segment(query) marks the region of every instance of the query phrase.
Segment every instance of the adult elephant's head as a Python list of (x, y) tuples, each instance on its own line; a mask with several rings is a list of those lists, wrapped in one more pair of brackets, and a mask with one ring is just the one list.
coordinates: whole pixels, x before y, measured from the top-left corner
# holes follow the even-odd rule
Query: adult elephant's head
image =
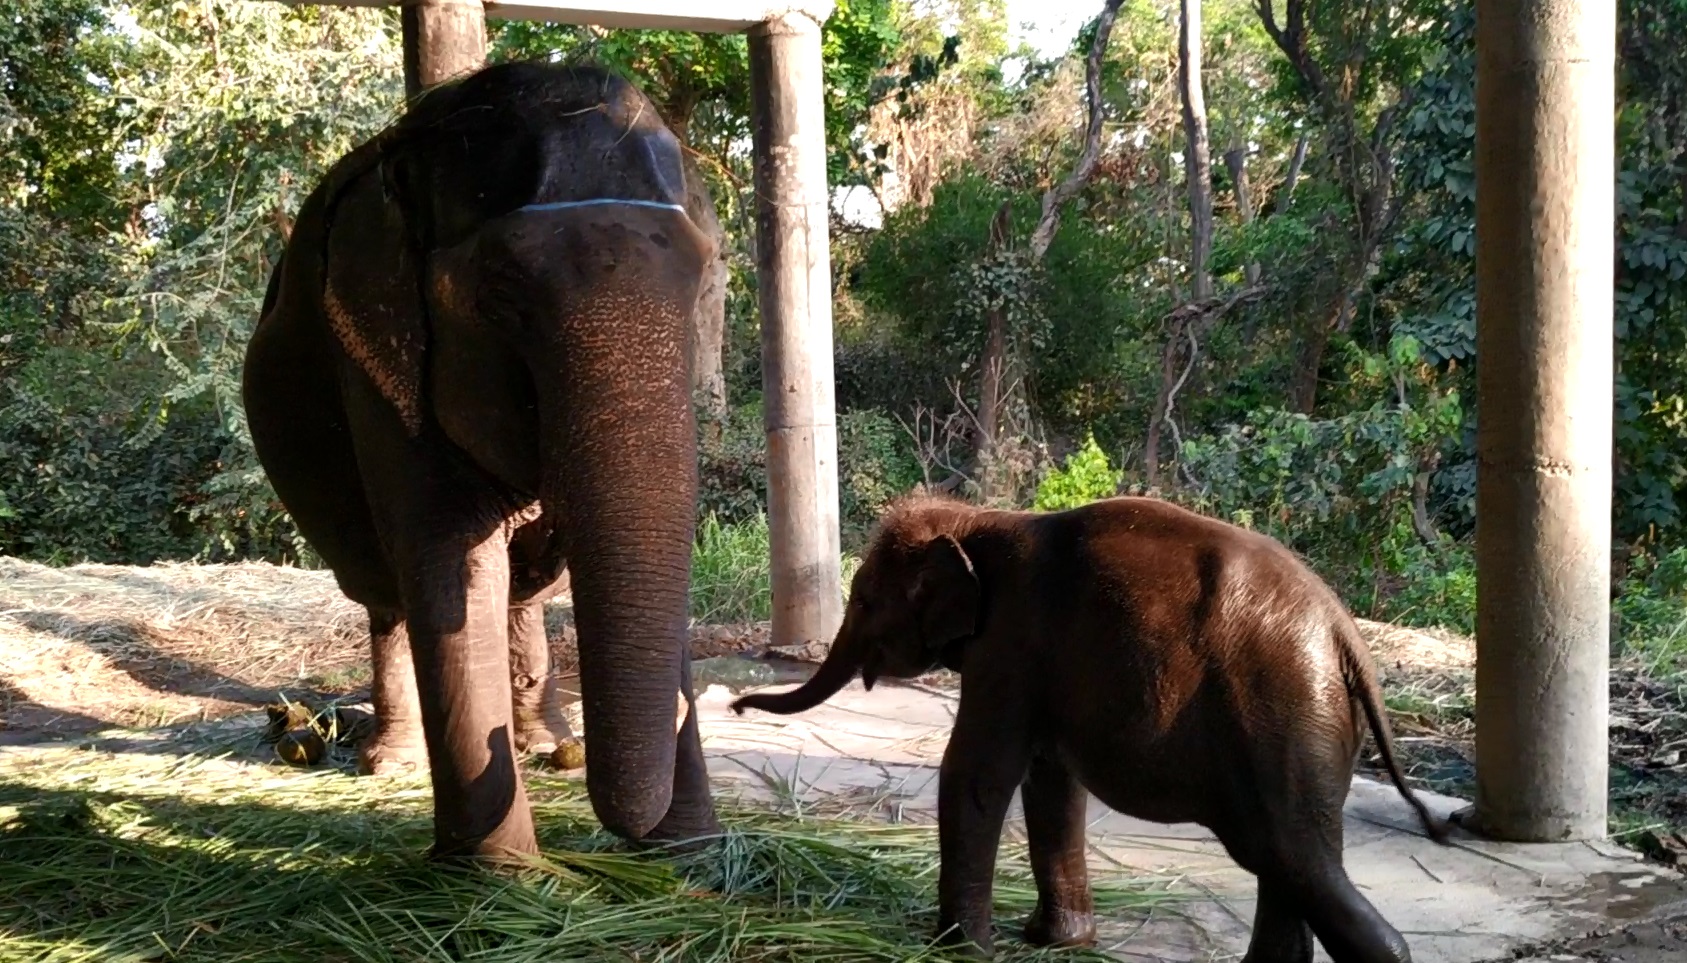
[(681, 678), (696, 494), (696, 453), (686, 356), (689, 322), (712, 245), (687, 216), (681, 146), (643, 95), (624, 80), (597, 70), (518, 62), (496, 66), (426, 94), (393, 128), (370, 143), (362, 169), (350, 168), (327, 210), (325, 312), (351, 361), (364, 369), (417, 443), (451, 443), (519, 502), (538, 500), (554, 546), (565, 552), (572, 577), (590, 758), (587, 788), (604, 826), (630, 839), (644, 837), (669, 810), (675, 759), (675, 693)]

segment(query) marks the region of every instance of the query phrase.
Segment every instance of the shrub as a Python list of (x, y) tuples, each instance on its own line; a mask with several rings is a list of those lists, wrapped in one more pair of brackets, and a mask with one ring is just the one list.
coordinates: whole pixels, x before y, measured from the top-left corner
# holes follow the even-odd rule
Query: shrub
[(144, 564), (163, 559), (185, 559), (206, 553), (208, 542), (191, 517), (192, 507), (202, 499), (200, 489), (213, 473), (222, 442), (214, 418), (189, 410), (163, 424), (152, 424), (131, 412), (80, 408), (56, 403), (34, 392), (15, 387), (0, 399), (0, 548), (1, 553), (47, 562), (92, 561), (119, 564)]
[[(693, 552), (690, 596), (692, 620), (702, 624), (729, 624), (765, 621), (771, 617), (771, 576), (769, 527), (766, 516), (758, 514), (750, 520), (729, 524), (710, 514), (699, 526)], [(856, 556), (845, 552), (841, 559), (844, 596), (847, 600), (850, 579), (860, 562)]]
[(849, 548), (859, 545), (891, 500), (913, 489), (923, 478), (912, 448), (912, 442), (896, 420), (881, 410), (868, 409), (844, 412), (838, 419), (838, 455), (841, 526), (844, 545)]
[(709, 514), (699, 526), (693, 552), (691, 590), (691, 617), (699, 623), (718, 624), (764, 621), (771, 617), (769, 531), (766, 516), (759, 514), (749, 520), (731, 524), (723, 523), (717, 515)]
[(1678, 548), (1655, 559), (1642, 559), (1625, 579), (1613, 608), (1615, 617), (1614, 647), (1618, 653), (1642, 659), (1653, 673), (1687, 671), (1687, 548)]
[(699, 494), (698, 515), (700, 528), (712, 517), (725, 524), (749, 521), (765, 511), (767, 504), (766, 446), (759, 401), (731, 408), (723, 419), (716, 419), (700, 415), (698, 419)]
[(1405, 548), (1385, 553), (1380, 572), (1391, 575), (1392, 589), (1373, 598), (1377, 616), (1389, 622), (1421, 628), (1444, 628), (1467, 635), (1474, 635), (1476, 614), (1476, 575), (1472, 547), (1444, 537), (1439, 545), (1429, 546), (1416, 539), (1410, 531), (1401, 531), (1398, 540), (1404, 540)]
[(1034, 508), (1040, 511), (1056, 511), (1074, 507), (1114, 495), (1117, 491), (1123, 475), (1122, 471), (1112, 468), (1106, 455), (1096, 442), (1092, 434), (1087, 436), (1083, 445), (1065, 459), (1062, 466), (1051, 470), (1040, 482), (1035, 495)]

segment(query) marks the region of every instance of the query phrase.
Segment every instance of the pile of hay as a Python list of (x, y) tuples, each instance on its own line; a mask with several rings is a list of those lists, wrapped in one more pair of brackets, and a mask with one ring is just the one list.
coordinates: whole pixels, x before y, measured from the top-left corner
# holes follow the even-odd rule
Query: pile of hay
[[(514, 877), (431, 866), (422, 859), (431, 834), (427, 781), (358, 779), (333, 770), (304, 771), (204, 757), (36, 749), (0, 751), (0, 865), (6, 866), (6, 898), (0, 901), (0, 958), (37, 960), (320, 961), (469, 960), (911, 961), (948, 958), (926, 944), (935, 920), (936, 842), (933, 828), (890, 825), (864, 818), (819, 820), (726, 808), (727, 838), (711, 852), (674, 858), (625, 851), (598, 828), (579, 782), (535, 771), (527, 776), (547, 858), (530, 872)], [(999, 960), (1045, 958), (1007, 938), (1036, 900), (1021, 853), (1005, 853), (998, 884)], [(1164, 886), (1098, 875), (1097, 906), (1114, 919), (1137, 919), (1174, 899)], [(1099, 953), (1062, 953), (1061, 960), (1103, 959)]]

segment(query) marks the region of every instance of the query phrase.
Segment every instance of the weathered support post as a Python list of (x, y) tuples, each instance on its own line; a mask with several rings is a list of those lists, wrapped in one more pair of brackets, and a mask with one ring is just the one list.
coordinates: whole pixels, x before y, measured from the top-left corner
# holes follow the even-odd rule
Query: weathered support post
[(407, 100), (412, 100), (423, 91), (442, 82), (479, 69), (484, 65), (486, 50), (485, 16), (481, 0), (402, 0), (401, 19), (405, 92)]
[(1515, 842), (1601, 838), (1606, 831), (1610, 512), (1612, 479), (1615, 10), (1613, 0), (1479, 0), (1477, 8), (1477, 192), (1478, 440), (1476, 802), (1463, 821), (1480, 834)]
[(771, 546), (772, 638), (776, 645), (814, 639), (831, 641), (842, 618), (828, 221), (828, 196), (820, 23), (831, 10), (828, 2), (820, 14), (792, 10), (749, 30), (756, 213), (756, 256), (760, 305)]

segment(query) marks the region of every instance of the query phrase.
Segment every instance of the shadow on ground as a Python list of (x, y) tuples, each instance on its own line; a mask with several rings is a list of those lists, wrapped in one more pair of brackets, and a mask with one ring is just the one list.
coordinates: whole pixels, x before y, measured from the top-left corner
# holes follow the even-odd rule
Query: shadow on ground
[[(931, 830), (823, 822), (724, 809), (729, 831), (714, 849), (690, 856), (629, 851), (598, 829), (578, 781), (536, 778), (533, 796), (547, 862), (529, 872), (500, 874), (432, 865), (421, 856), (432, 837), (425, 780), (373, 781), (237, 765), (223, 760), (168, 762), (45, 749), (40, 764), (61, 763), (63, 772), (19, 771), (24, 755), (0, 753), (0, 877), (9, 898), (0, 902), (0, 957), (220, 961), (237, 957), (282, 961), (322, 960), (679, 958), (703, 961), (753, 959), (779, 963), (818, 958), (884, 961), (943, 959), (926, 946), (933, 923), (936, 840)], [(1002, 884), (1003, 942), (998, 959), (1027, 960), (1044, 956), (1013, 944), (1008, 931), (1035, 901), (1021, 868)], [(1136, 890), (1102, 889), (1117, 907), (1139, 898)], [(52, 785), (64, 780), (110, 786), (99, 791)]]

